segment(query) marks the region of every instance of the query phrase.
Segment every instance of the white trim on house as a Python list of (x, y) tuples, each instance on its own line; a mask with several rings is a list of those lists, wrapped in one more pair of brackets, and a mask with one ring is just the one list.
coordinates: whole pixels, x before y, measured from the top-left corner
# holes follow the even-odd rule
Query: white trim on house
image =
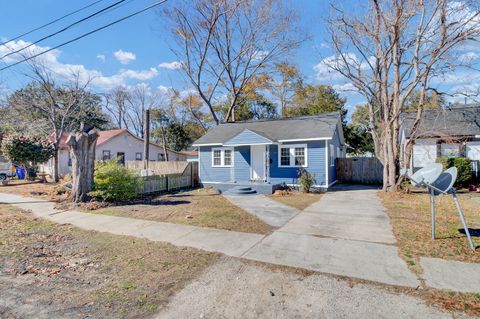
[(335, 184), (336, 184), (338, 180), (336, 180), (334, 181), (327, 186), (330, 187)]
[(332, 137), (321, 137), (317, 138), (308, 138), (296, 139), (292, 139), (278, 140), (279, 143), (292, 142), (312, 141), (332, 140)]
[[(285, 145), (279, 145), (278, 150), (278, 167), (280, 168), (301, 167), (308, 167), (308, 145), (306, 144), (287, 144)], [(295, 148), (303, 148), (304, 150), (305, 165), (295, 165)], [(289, 149), (290, 161), (290, 165), (282, 165), (281, 162), (281, 152), (282, 148), (287, 148)]]
[(328, 149), (329, 144), (327, 140), (325, 142), (325, 157), (326, 155), (325, 162), (325, 177), (326, 175), (325, 185), (328, 185), (329, 177), (329, 156)]
[(201, 147), (198, 147), (198, 156), (197, 154), (198, 160), (198, 166), (197, 164), (198, 170), (198, 177), (200, 183), (201, 181), (201, 163), (200, 159), (201, 153)]
[(329, 144), (329, 152), (330, 150), (329, 157), (329, 166), (331, 167), (335, 166), (335, 145), (333, 144)]
[[(228, 167), (233, 167), (234, 159), (234, 148), (232, 147), (217, 147), (211, 149), (211, 167), (217, 168)], [(215, 165), (214, 162), (214, 152), (216, 151), (220, 151), (220, 158), (221, 164), (219, 165)], [(231, 154), (230, 158), (231, 164), (229, 165), (225, 165), (225, 151), (228, 150), (232, 153)]]
[(257, 145), (269, 145), (276, 144), (278, 143), (270, 142), (268, 143), (256, 143), (240, 144), (223, 144), (223, 146), (230, 147), (246, 146)]
[(191, 145), (195, 147), (206, 146), (220, 146), (223, 144), (221, 143), (208, 143), (204, 144), (193, 144)]

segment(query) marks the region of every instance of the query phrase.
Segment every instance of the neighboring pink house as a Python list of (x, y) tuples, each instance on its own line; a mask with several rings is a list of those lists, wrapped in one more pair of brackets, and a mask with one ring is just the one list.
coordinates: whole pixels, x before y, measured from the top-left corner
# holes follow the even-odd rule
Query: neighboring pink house
[[(116, 159), (122, 163), (128, 161), (143, 160), (144, 141), (136, 136), (126, 129), (113, 129), (115, 130), (100, 131), (95, 154), (96, 160), (103, 160)], [(61, 138), (59, 149), (59, 175), (65, 175), (71, 172), (71, 158), (66, 141), (70, 133), (64, 132)], [(164, 161), (165, 157), (163, 147), (154, 143), (150, 143), (149, 160), (154, 161)], [(182, 153), (167, 149), (169, 161), (186, 161), (186, 155)], [(53, 158), (46, 163), (40, 166), (40, 170), (49, 174), (53, 174)]]

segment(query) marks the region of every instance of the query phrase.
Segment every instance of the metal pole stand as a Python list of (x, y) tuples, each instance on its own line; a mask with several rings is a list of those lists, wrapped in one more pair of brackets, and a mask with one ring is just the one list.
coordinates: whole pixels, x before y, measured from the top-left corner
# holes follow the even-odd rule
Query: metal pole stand
[(430, 195), (431, 209), (431, 213), (432, 231), (432, 240), (435, 240), (435, 232), (436, 234), (435, 227), (435, 199), (434, 190), (432, 189), (430, 189)]
[(461, 220), (467, 237), (469, 242), (470, 248), (475, 251), (475, 247), (473, 243), (472, 239), (470, 235), (469, 230), (467, 225), (457, 197), (456, 191), (453, 187), (451, 190), (451, 191), (455, 204), (459, 214)]

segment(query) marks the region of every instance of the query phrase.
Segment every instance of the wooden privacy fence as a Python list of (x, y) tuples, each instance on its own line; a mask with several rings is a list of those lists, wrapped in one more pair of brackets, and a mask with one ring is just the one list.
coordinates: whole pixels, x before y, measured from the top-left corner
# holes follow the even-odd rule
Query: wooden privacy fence
[[(176, 174), (183, 174), (190, 162), (184, 161), (149, 161), (148, 166), (149, 170), (153, 172), (153, 173), (157, 175)], [(125, 166), (130, 169), (138, 171), (143, 170), (144, 166), (143, 161), (126, 161)]]
[[(182, 189), (195, 187), (199, 183), (198, 174), (198, 163), (194, 162), (183, 162), (187, 164), (180, 173), (174, 172), (163, 174), (158, 174), (154, 171), (155, 175), (140, 177), (138, 177), (139, 182), (137, 188), (137, 193), (141, 195), (148, 194), (166, 192)], [(181, 166), (176, 166), (172, 165), (173, 171)]]
[(353, 158), (337, 158), (337, 179), (339, 183), (348, 183), (371, 184), (383, 184), (383, 166), (379, 159), (375, 157), (355, 157)]

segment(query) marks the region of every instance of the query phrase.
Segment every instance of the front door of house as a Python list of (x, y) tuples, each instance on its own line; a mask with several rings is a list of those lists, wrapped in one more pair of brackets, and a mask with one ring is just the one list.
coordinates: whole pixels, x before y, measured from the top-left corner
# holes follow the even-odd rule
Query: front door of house
[(265, 146), (263, 145), (252, 145), (250, 146), (251, 150), (251, 176), (252, 180), (260, 181), (264, 181), (265, 179)]

